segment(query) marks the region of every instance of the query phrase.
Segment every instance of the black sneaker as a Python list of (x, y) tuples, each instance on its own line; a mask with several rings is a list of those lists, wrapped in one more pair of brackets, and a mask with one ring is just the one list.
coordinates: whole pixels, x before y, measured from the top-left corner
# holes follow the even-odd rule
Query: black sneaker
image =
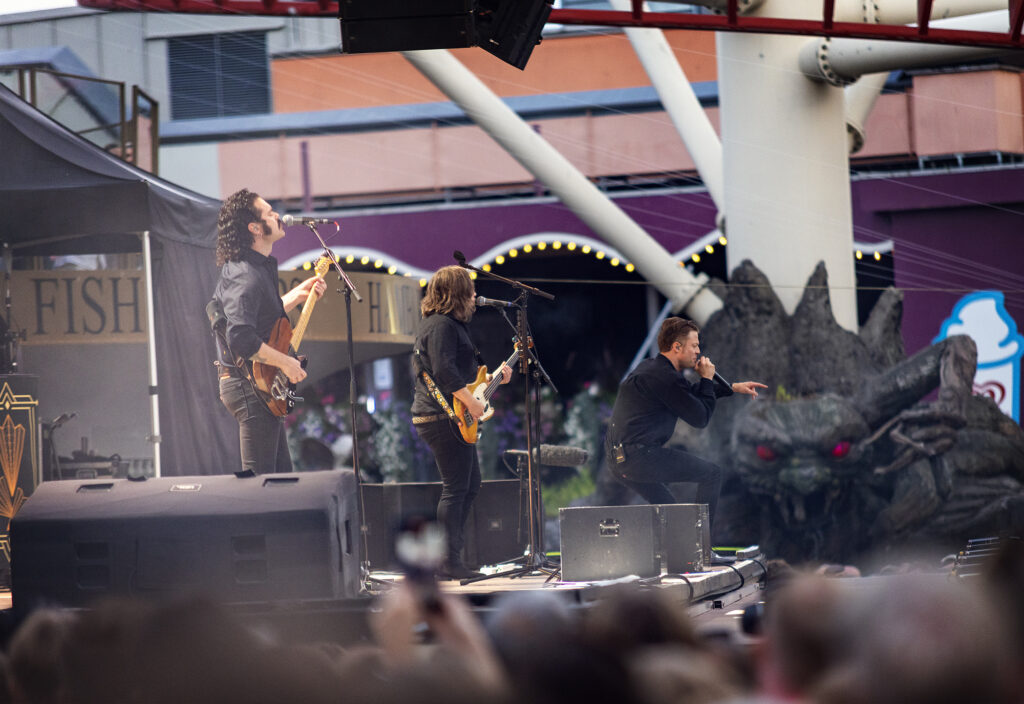
[(472, 579), (484, 576), (483, 573), (471, 570), (463, 565), (454, 565), (450, 566), (442, 567), (438, 575), (439, 579), (446, 580), (457, 580)]

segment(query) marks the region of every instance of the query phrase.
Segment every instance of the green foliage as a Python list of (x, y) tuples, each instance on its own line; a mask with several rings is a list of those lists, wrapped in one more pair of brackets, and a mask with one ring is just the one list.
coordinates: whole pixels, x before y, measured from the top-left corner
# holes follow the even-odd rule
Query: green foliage
[(558, 514), (558, 509), (569, 506), (573, 500), (593, 493), (596, 487), (595, 479), (586, 470), (572, 474), (570, 479), (551, 485), (542, 486), (544, 512), (548, 518), (555, 518)]
[(775, 394), (775, 400), (780, 401), (790, 401), (794, 398), (781, 384), (777, 386)]

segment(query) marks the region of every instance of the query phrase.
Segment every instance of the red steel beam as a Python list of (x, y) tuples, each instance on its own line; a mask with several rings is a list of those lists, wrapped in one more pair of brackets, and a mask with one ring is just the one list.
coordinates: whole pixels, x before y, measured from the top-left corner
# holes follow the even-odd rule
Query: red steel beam
[[(650, 27), (715, 31), (735, 31), (757, 33), (858, 38), (1017, 49), (1022, 48), (1020, 27), (1024, 19), (1022, 8), (1024, 0), (1011, 0), (1011, 31), (1007, 33), (927, 28), (927, 34), (921, 34), (920, 27), (842, 22), (834, 22), (826, 29), (824, 17), (818, 20), (787, 19), (764, 17), (746, 17), (738, 15), (738, 0), (729, 0), (728, 8), (737, 10), (737, 16), (681, 13), (643, 13), (638, 19), (633, 12), (557, 9), (551, 11), (549, 22), (573, 25), (636, 27)], [(336, 0), (78, 0), (79, 6), (110, 10), (156, 11), (189, 13), (337, 17), (338, 7)], [(928, 0), (919, 0), (919, 8), (932, 5)]]
[(643, 4), (644, 0), (632, 0), (632, 14), (633, 18), (638, 20), (642, 19), (643, 13)]
[(933, 0), (918, 0), (917, 6), (918, 28), (918, 33), (923, 36), (928, 34), (929, 30), (929, 25)]
[(1011, 41), (1015, 42), (1019, 42), (1021, 37), (1022, 25), (1024, 22), (1024, 0), (1010, 0), (1010, 15)]
[(829, 30), (833, 27), (834, 19), (834, 10), (835, 0), (824, 0), (823, 5), (823, 27), (825, 30)]

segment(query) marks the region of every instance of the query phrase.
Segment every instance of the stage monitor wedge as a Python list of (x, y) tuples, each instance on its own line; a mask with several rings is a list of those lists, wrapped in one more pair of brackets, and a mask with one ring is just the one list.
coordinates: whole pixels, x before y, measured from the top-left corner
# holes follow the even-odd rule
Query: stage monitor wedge
[(516, 68), (523, 69), (536, 45), (540, 42), (542, 30), (551, 12), (551, 0), (420, 0), (411, 3), (406, 0), (339, 0), (339, 17), (341, 32), (341, 53), (348, 54), (459, 48), (479, 46)]

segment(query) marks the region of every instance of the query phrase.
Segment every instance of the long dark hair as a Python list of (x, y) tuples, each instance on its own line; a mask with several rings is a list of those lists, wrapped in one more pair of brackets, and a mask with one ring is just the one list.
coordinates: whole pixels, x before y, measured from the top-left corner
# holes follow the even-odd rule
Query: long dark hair
[(425, 317), (435, 313), (448, 314), (463, 322), (468, 322), (474, 309), (472, 299), (474, 288), (473, 282), (467, 270), (459, 266), (451, 265), (439, 269), (428, 282), (425, 295), (421, 302), (421, 313)]
[(250, 223), (259, 222), (259, 214), (255, 207), (255, 200), (260, 196), (246, 189), (241, 189), (228, 197), (224, 202), (218, 216), (218, 232), (216, 248), (216, 264), (221, 267), (226, 261), (238, 261), (243, 251), (252, 246), (252, 234), (248, 227)]

